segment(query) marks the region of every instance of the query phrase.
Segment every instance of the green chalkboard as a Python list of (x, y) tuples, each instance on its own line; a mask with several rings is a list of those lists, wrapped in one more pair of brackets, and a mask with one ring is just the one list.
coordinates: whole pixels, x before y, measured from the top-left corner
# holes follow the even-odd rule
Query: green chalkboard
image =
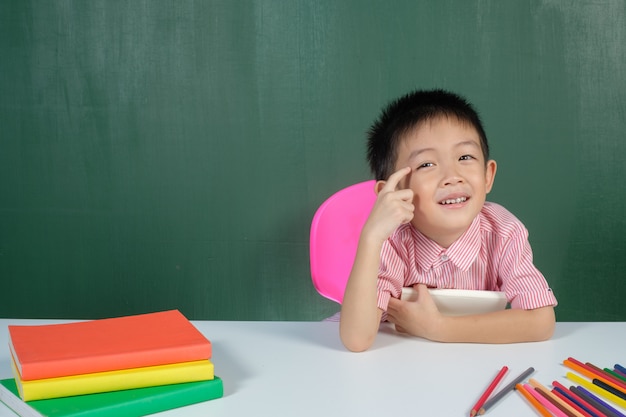
[(491, 200), (503, 204), (527, 224), (537, 263), (560, 299), (556, 317), (562, 321), (626, 320), (626, 226), (625, 215), (626, 141), (626, 3), (621, 1), (335, 1), (127, 0), (57, 1), (13, 0), (0, 2), (0, 317), (93, 318), (177, 308), (192, 319), (319, 320), (337, 310), (337, 305), (320, 297), (311, 285), (308, 258), (308, 233), (313, 212), (326, 197), (346, 185), (370, 178), (365, 161), (365, 133), (383, 103), (414, 88), (444, 87), (467, 96), (481, 112), (499, 170)]

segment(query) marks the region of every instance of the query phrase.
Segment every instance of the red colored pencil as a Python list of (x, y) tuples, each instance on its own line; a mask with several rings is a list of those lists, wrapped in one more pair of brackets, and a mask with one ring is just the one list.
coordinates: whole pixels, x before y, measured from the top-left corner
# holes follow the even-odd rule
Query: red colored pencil
[(535, 379), (531, 378), (529, 381), (529, 383), (535, 390), (564, 414), (569, 417), (580, 417), (583, 416), (579, 413), (568, 404), (566, 404), (549, 390)]
[(471, 410), (470, 417), (474, 417), (475, 416), (501, 380), (505, 374), (508, 370), (508, 366), (503, 366), (496, 376), (474, 406)]
[(626, 382), (620, 380), (614, 376), (600, 368), (588, 362), (584, 363), (599, 374), (598, 375), (604, 378), (613, 383), (612, 385), (616, 388), (625, 393), (626, 393)]
[(621, 374), (618, 372), (609, 368), (604, 368), (604, 371), (610, 374), (617, 379), (622, 381), (625, 382), (626, 382), (626, 375)]
[(581, 374), (589, 378), (590, 380), (597, 379), (615, 388), (620, 391), (626, 392), (626, 384), (619, 382), (614, 381), (612, 378), (610, 379), (599, 373), (595, 369), (572, 358), (569, 358), (565, 360), (564, 359), (563, 364), (571, 369), (576, 371)]
[[(597, 375), (598, 379), (603, 380), (603, 382), (608, 383), (623, 391), (626, 390), (626, 382), (622, 381), (598, 367), (588, 362), (582, 363), (574, 358), (570, 357), (567, 360), (592, 373)], [(595, 378), (593, 376), (587, 375), (591, 379)]]
[(587, 401), (580, 397), (573, 391), (562, 384), (555, 380), (552, 384), (555, 388), (557, 387), (569, 395), (573, 399), (578, 402), (578, 404), (585, 408), (587, 412), (589, 412), (595, 416), (602, 416), (602, 413), (598, 410), (593, 405), (588, 403)]
[(585, 417), (593, 417), (592, 415), (575, 403), (569, 398), (563, 394), (555, 388), (551, 391), (556, 397), (557, 397), (574, 409), (578, 412)]

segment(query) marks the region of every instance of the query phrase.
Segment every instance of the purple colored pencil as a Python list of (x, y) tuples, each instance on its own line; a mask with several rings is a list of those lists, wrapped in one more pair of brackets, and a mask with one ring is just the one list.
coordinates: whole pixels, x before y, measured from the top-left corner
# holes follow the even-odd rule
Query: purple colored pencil
[(582, 387), (575, 387), (571, 386), (570, 390), (593, 406), (608, 417), (626, 417), (626, 416), (589, 391)]
[(597, 409), (591, 409), (592, 406), (574, 394), (558, 386), (555, 386), (554, 389), (562, 395), (567, 398), (587, 413), (593, 417), (602, 417), (602, 416)]

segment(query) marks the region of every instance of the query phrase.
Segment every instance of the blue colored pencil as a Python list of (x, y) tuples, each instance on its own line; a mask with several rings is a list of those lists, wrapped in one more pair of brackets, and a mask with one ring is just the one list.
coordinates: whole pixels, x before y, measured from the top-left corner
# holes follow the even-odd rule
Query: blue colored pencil
[(566, 390), (558, 386), (554, 386), (554, 390), (558, 392), (562, 395), (567, 398), (583, 410), (593, 417), (602, 417), (598, 410), (589, 408), (593, 407), (580, 398)]
[(615, 364), (614, 366), (614, 370), (625, 376), (626, 376), (626, 368), (618, 364)]

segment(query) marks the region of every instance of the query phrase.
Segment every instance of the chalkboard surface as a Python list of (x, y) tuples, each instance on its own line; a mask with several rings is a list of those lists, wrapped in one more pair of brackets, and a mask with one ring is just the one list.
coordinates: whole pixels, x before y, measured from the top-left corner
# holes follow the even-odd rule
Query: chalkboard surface
[(344, 186), (370, 178), (365, 161), (365, 133), (382, 105), (410, 89), (440, 87), (465, 95), (481, 112), (499, 171), (490, 199), (506, 206), (528, 226), (537, 266), (544, 272), (559, 300), (558, 321), (626, 320), (626, 232), (624, 179), (626, 175), (626, 3), (622, 1), (336, 1), (127, 0), (59, 1), (14, 0), (0, 2), (0, 317), (95, 318), (177, 308), (192, 319), (281, 320), (319, 320), (337, 311), (337, 305), (320, 297), (311, 285), (308, 258), (308, 233), (313, 213), (326, 197)]

